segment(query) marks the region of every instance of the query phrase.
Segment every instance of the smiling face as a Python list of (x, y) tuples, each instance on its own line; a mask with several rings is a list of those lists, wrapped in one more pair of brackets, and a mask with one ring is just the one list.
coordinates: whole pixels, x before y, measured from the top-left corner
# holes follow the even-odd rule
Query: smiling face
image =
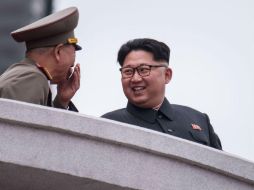
[[(150, 75), (145, 77), (141, 77), (136, 71), (133, 76), (134, 77), (128, 78), (121, 78), (124, 93), (128, 100), (133, 104), (139, 107), (146, 108), (153, 108), (161, 104), (164, 98), (165, 94), (165, 85), (171, 80), (172, 72), (170, 68), (160, 67), (152, 67), (151, 70)], [(136, 50), (130, 52), (126, 57), (123, 63), (123, 67), (131, 67), (135, 68), (141, 64), (154, 65), (161, 65), (166, 63), (163, 61), (155, 61), (152, 53), (141, 50)]]

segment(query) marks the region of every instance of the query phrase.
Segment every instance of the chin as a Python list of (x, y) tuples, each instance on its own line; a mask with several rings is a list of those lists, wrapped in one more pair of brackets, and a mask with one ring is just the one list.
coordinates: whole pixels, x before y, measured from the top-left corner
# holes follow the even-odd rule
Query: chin
[(149, 106), (147, 106), (147, 101), (143, 100), (135, 100), (131, 99), (133, 100), (130, 99), (129, 101), (136, 106), (143, 108), (149, 108)]
[(61, 78), (53, 78), (51, 81), (52, 84), (57, 84), (62, 83), (60, 82), (64, 80), (64, 78), (59, 79)]

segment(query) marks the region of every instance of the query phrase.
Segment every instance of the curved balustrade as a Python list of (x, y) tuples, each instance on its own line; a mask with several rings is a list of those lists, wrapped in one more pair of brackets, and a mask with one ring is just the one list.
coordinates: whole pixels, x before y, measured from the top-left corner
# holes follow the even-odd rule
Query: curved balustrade
[(245, 190), (254, 190), (254, 163), (231, 154), (178, 138), (153, 131), (130, 125), (77, 113), (4, 99), (0, 99), (0, 190), (24, 190), (53, 190), (57, 189), (66, 190), (107, 190), (134, 189), (157, 190), (212, 190), (216, 189)]

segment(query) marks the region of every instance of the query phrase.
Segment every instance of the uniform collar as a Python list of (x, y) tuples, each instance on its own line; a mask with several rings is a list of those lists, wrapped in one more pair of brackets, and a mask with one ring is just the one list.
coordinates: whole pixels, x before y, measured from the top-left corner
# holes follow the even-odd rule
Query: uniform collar
[(37, 63), (33, 60), (27, 57), (26, 58), (22, 60), (22, 62), (35, 65), (46, 77), (48, 80), (52, 80), (52, 77), (48, 70), (44, 67), (43, 67)]
[(166, 98), (164, 98), (164, 100), (161, 106), (158, 111), (155, 110), (151, 108), (141, 108), (136, 106), (129, 102), (128, 101), (127, 107), (127, 111), (134, 115), (135, 116), (150, 123), (154, 123), (157, 117), (158, 113), (161, 113), (170, 120), (173, 120), (174, 116), (174, 114), (172, 108), (170, 104)]
[(49, 81), (53, 80), (52, 79), (52, 77), (47, 68), (43, 67), (39, 64), (37, 63), (36, 65), (38, 69), (42, 71), (45, 76), (46, 76)]

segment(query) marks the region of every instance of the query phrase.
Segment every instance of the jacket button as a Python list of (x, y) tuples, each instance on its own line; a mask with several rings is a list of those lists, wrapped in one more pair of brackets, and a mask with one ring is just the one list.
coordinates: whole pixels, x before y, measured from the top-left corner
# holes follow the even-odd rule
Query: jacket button
[(161, 119), (162, 117), (162, 115), (158, 115), (158, 118)]

